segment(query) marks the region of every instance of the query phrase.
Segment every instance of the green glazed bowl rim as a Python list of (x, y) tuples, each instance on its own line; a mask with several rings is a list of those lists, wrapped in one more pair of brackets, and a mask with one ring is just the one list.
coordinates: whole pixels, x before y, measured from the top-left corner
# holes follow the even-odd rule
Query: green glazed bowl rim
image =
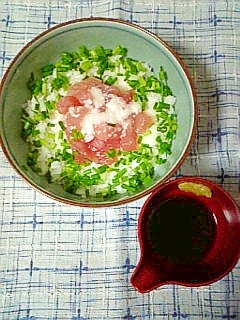
[(14, 161), (14, 157), (10, 155), (6, 144), (0, 132), (0, 144), (7, 159), (11, 165), (21, 177), (35, 189), (45, 195), (54, 200), (73, 205), (84, 207), (90, 207), (94, 208), (99, 207), (106, 207), (122, 205), (139, 199), (149, 194), (172, 177), (182, 164), (189, 153), (193, 143), (196, 133), (198, 118), (198, 107), (196, 90), (187, 67), (183, 61), (167, 42), (161, 39), (160, 36), (145, 28), (135, 23), (125, 20), (115, 18), (95, 17), (91, 17), (87, 18), (83, 18), (70, 20), (58, 24), (40, 33), (25, 45), (16, 55), (10, 63), (0, 83), (0, 96), (2, 93), (4, 84), (7, 80), (11, 70), (17, 62), (18, 60), (32, 45), (43, 37), (51, 33), (55, 30), (66, 27), (68, 26), (86, 22), (95, 23), (109, 24), (116, 24), (124, 27), (135, 29), (141, 32), (146, 36), (153, 39), (162, 45), (178, 63), (187, 79), (193, 99), (193, 118), (194, 116), (192, 127), (189, 138), (188, 143), (180, 157), (172, 168), (161, 180), (145, 190), (140, 191), (139, 193), (115, 200), (107, 200), (104, 202), (86, 202), (79, 200), (79, 201), (63, 198), (51, 192), (40, 186), (27, 176), (18, 166)]

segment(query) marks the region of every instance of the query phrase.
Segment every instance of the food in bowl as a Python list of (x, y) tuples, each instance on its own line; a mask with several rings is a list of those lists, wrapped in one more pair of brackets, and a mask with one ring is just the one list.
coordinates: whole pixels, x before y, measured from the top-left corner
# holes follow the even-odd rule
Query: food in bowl
[(131, 58), (128, 54), (127, 48), (118, 45), (111, 49), (101, 46), (97, 46), (91, 49), (81, 45), (77, 51), (63, 52), (58, 60), (41, 68), (42, 76), (36, 79), (33, 72), (28, 82), (28, 86), (31, 92), (31, 97), (23, 107), (22, 119), (23, 123), (22, 136), (30, 145), (30, 151), (28, 155), (27, 164), (39, 175), (47, 176), (49, 181), (61, 184), (66, 191), (84, 198), (92, 197), (109, 198), (117, 194), (134, 193), (152, 185), (155, 180), (161, 177), (161, 167), (166, 161), (171, 152), (172, 143), (176, 137), (177, 123), (177, 117), (174, 106), (176, 100), (168, 83), (168, 76), (162, 66), (159, 70), (158, 78), (150, 65), (142, 61)]

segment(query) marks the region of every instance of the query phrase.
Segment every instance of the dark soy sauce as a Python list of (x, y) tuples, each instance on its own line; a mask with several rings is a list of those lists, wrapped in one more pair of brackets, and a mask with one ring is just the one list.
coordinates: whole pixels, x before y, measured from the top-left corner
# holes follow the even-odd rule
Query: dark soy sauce
[(146, 225), (148, 249), (153, 254), (165, 259), (170, 263), (179, 264), (188, 264), (193, 263), (199, 260), (204, 256), (211, 246), (213, 242), (215, 234), (215, 224), (214, 219), (211, 213), (207, 211), (205, 207), (193, 200), (181, 197), (175, 197), (162, 203), (157, 207), (155, 207), (147, 218)]

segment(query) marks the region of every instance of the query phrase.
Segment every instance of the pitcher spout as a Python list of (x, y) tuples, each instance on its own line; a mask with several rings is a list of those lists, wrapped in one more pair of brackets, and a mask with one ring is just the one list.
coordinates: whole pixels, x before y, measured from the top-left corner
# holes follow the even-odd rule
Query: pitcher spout
[(137, 266), (130, 280), (134, 288), (141, 293), (146, 293), (163, 285), (167, 283), (168, 281), (166, 274), (161, 270), (151, 263), (142, 261), (142, 263), (140, 260), (140, 262)]

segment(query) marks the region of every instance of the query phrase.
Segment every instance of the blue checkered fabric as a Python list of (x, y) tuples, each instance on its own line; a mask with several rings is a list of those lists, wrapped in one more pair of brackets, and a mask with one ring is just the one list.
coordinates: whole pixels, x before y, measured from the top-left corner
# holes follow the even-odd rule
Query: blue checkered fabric
[[(206, 319), (240, 319), (240, 267), (239, 263), (227, 276), (214, 284), (198, 288), (188, 288), (175, 285), (167, 285), (143, 295), (134, 290), (129, 281), (140, 255), (137, 239), (137, 221), (140, 209), (145, 198), (119, 207), (92, 209), (75, 207), (56, 202), (33, 190), (11, 167), (1, 150), (0, 155), (0, 320), (38, 320), (43, 319), (60, 320), (123, 319), (127, 320), (142, 319), (191, 319), (195, 320)], [(240, 205), (239, 186), (239, 164), (240, 146), (239, 142), (240, 60), (240, 2), (236, 0), (180, 0), (30, 0), (0, 0), (0, 75), (2, 76), (13, 58), (25, 44), (41, 32), (59, 23), (71, 19), (94, 16), (121, 18), (138, 24), (156, 33), (178, 53), (188, 67), (196, 86), (199, 105), (199, 121), (197, 137), (188, 157), (175, 176), (200, 176), (216, 182), (227, 190)]]

